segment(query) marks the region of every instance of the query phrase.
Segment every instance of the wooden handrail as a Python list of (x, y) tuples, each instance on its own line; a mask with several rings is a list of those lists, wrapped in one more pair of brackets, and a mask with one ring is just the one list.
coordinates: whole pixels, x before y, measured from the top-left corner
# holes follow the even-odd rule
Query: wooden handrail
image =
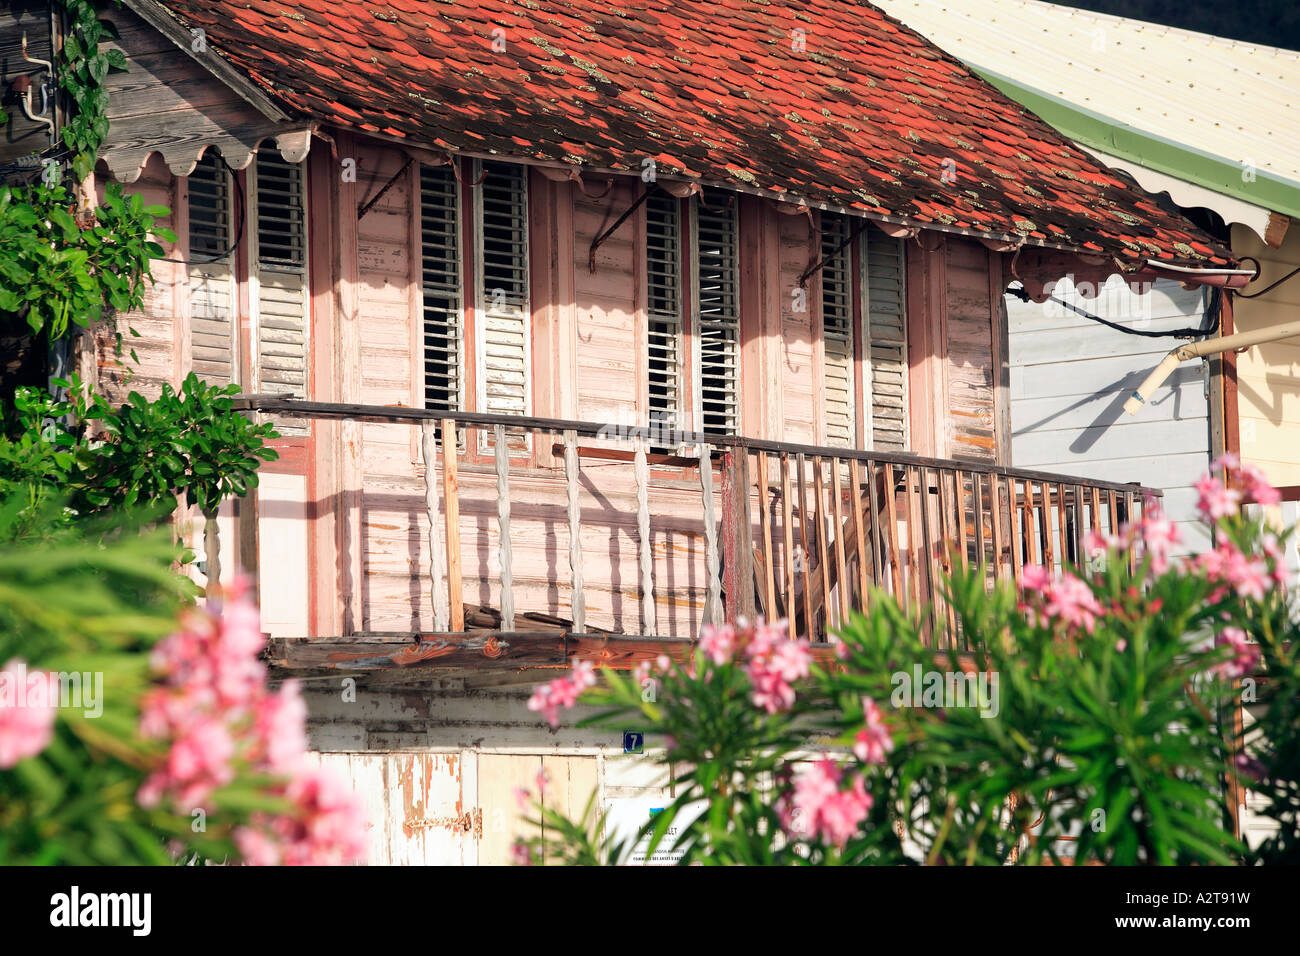
[[(674, 433), (671, 443), (654, 430), (561, 420), (390, 407), (305, 402), (276, 396), (242, 396), (239, 409), (297, 417), (415, 425), (421, 429), (434, 631), (466, 632), (457, 436), (475, 428), (483, 434), (466, 443), (491, 445), (496, 487), (498, 630), (506, 632), (550, 609), (516, 608), (513, 559), (511, 483), (521, 473), (511, 467), (510, 448), (520, 432), (558, 432), (561, 440), (549, 449), (562, 463), (564, 513), (567, 518), (571, 621), (555, 621), (575, 635), (599, 630), (588, 625), (583, 545), (583, 460), (597, 459), (626, 465), (634, 481), (640, 632), (675, 630), (680, 623), (658, 619), (652, 532), (650, 465), (694, 468), (699, 490), (698, 532), (705, 574), (692, 585), (703, 598), (701, 615), (690, 626), (782, 613), (796, 633), (815, 642), (827, 641), (878, 588), (891, 595), (913, 617), (936, 649), (964, 650), (956, 611), (945, 603), (940, 580), (962, 567), (986, 568), (986, 582), (1019, 578), (1025, 566), (1069, 567), (1085, 561), (1084, 535), (1087, 530), (1116, 532), (1122, 523), (1135, 520), (1157, 489), (970, 462), (689, 432)], [(629, 447), (579, 446), (581, 435), (631, 442)], [(652, 443), (672, 447), (696, 445), (698, 455), (650, 453)], [(667, 595), (665, 608), (682, 607), (676, 595)], [(487, 582), (469, 581), (471, 595)]]

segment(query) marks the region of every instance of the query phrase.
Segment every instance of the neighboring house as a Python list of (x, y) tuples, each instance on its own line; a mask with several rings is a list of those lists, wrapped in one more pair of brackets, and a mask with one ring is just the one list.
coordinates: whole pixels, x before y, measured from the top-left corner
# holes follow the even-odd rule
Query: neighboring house
[[(1229, 244), (1238, 259), (1252, 257), (1260, 264), (1260, 276), (1240, 295), (1230, 295), (1222, 334), (1276, 326), (1300, 319), (1300, 275), (1257, 298), (1249, 298), (1300, 266), (1300, 232), (1289, 227), (1300, 212), (1300, 111), (1293, 100), (1300, 85), (1300, 52), (1270, 48), (1033, 0), (974, 0), (955, 6), (934, 0), (881, 0), (878, 5), (949, 52), (1109, 166), (1130, 173), (1146, 190), (1163, 194)], [(1189, 428), (1176, 454), (1235, 452), (1262, 467), (1276, 486), (1300, 485), (1300, 339), (1263, 344), (1222, 360), (1208, 360), (1212, 401), (1211, 427), (1203, 444)], [(1123, 384), (1137, 384), (1153, 366), (1153, 342), (1140, 343), (1108, 331), (1084, 357), (1106, 358), (1133, 376)], [(1204, 307), (1186, 298), (1181, 327), (1197, 327)], [(1189, 372), (1199, 363), (1189, 361), (1169, 385), (1184, 397)], [(1130, 303), (1154, 319), (1169, 304)], [(1123, 309), (1103, 317), (1124, 319)], [(1011, 336), (1013, 365), (1017, 345)]]
[[(617, 11), (595, 3), (240, 3), (233, 0), (128, 0), (115, 18), (131, 71), (111, 77), (110, 136), (100, 171), (171, 207), (178, 236), (142, 314), (120, 317), (142, 362), (130, 388), (179, 382), (189, 371), (243, 386), (249, 408), (272, 416), (284, 434), (259, 490), (224, 513), (225, 567), (243, 567), (258, 588), (277, 674), (307, 676), (312, 744), (327, 762), (345, 764), (375, 814), (373, 861), (504, 861), (516, 813), (511, 789), (548, 770), (560, 809), (579, 809), (594, 786), (604, 802), (662, 797), (667, 787), (605, 732), (548, 727), (524, 707), (528, 687), (578, 656), (621, 667), (688, 648), (703, 624), (757, 614), (785, 617), (825, 655), (829, 632), (873, 584), (918, 608), (953, 555), (1011, 578), (1027, 563), (1077, 558), (1085, 528), (1110, 528), (1141, 511), (1140, 468), (1109, 482), (1012, 468), (1011, 395), (1003, 290), (1017, 278), (1036, 296), (1068, 273), (1149, 282), (1174, 274), (1216, 288), (1242, 280), (1228, 251), (1202, 230), (1105, 167), (926, 41), (865, 4), (726, 6), (693, 2)], [(106, 338), (81, 359), (113, 396), (126, 390)], [(961, 648), (961, 636), (940, 603), (924, 624), (935, 646)]]
[[(1294, 100), (1300, 85), (1300, 54), (1031, 0), (969, 0), (957, 6), (933, 0), (880, 0), (881, 7), (955, 56), (1109, 166), (1130, 173), (1146, 190), (1163, 194), (1221, 239), (1258, 277), (1244, 291), (1225, 293), (1218, 334), (1253, 332), (1300, 321), (1300, 232), (1290, 221), (1300, 215), (1300, 112)], [(1294, 525), (1300, 496), (1300, 336), (1182, 363), (1133, 417), (1121, 411), (1123, 403), (1177, 340), (1132, 337), (1090, 322), (1052, 302), (1037, 306), (1009, 298), (1013, 462), (1020, 467), (1067, 468), (1090, 477), (1111, 477), (1119, 470), (1165, 490), (1164, 505), (1184, 531), (1184, 550), (1196, 551), (1209, 543), (1196, 526), (1195, 494), (1188, 486), (1213, 458), (1228, 450), (1261, 467), (1286, 499), (1274, 521)], [(1208, 293), (1165, 282), (1146, 296), (1131, 296), (1111, 282), (1097, 299), (1078, 297), (1066, 283), (1063, 298), (1114, 322), (1150, 330), (1212, 328), (1216, 316)], [(1246, 806), (1240, 829), (1254, 842), (1266, 826)], [(1286, 560), (1300, 586), (1300, 557), (1293, 542)]]

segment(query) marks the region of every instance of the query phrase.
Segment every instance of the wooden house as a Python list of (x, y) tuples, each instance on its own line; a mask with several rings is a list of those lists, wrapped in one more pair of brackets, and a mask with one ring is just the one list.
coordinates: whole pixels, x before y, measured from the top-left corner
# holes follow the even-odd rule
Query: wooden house
[(1111, 527), (1142, 509), (1141, 474), (1110, 481), (1011, 468), (1005, 287), (1016, 278), (1035, 296), (1065, 273), (1229, 284), (1235, 262), (1215, 240), (1085, 153), (918, 35), (866, 4), (661, 4), (622, 11), (584, 2), (235, 3), (229, 0), (127, 0), (116, 19), (130, 71), (111, 76), (110, 136), (99, 171), (170, 207), (178, 237), (143, 313), (118, 317), (140, 360), (127, 381), (104, 336), (82, 361), (114, 395), (198, 374), (242, 386), (246, 410), (275, 420), (282, 435), (256, 495), (232, 503), (223, 518), (224, 565), (255, 580), (278, 674), (306, 678), (314, 747), (348, 769), (373, 806), (376, 862), (503, 860), (515, 814), (509, 788), (547, 768), (562, 806), (662, 796), (666, 786), (600, 731), (548, 728), (524, 708), (525, 687), (579, 656), (618, 666), (689, 648), (704, 623), (757, 615), (786, 618), (824, 652), (842, 618), (877, 586), (917, 612), (936, 646), (960, 650), (963, 637), (936, 594), (937, 576), (961, 561), (987, 564), (989, 579), (1014, 577), (1025, 564), (1078, 560), (1085, 529)]

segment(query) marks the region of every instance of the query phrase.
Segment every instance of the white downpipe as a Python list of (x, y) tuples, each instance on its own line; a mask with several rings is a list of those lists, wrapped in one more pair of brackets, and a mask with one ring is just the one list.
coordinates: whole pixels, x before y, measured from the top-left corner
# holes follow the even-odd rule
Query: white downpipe
[(1300, 336), (1300, 321), (1182, 345), (1170, 351), (1125, 403), (1124, 410), (1131, 415), (1135, 414), (1180, 363), (1191, 359), (1293, 337)]

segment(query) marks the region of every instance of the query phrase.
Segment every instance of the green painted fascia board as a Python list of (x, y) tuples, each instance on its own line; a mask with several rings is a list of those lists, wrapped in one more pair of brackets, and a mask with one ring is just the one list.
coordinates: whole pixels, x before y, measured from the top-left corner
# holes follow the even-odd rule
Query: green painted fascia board
[(1029, 87), (996, 72), (974, 64), (967, 64), (1006, 95), (1030, 110), (1060, 132), (1081, 144), (1267, 209), (1293, 217), (1300, 217), (1300, 184), (1282, 178), (1262, 169), (1254, 169), (1254, 181), (1243, 180), (1243, 165), (1138, 129), (1090, 110), (1076, 106), (1061, 98)]

